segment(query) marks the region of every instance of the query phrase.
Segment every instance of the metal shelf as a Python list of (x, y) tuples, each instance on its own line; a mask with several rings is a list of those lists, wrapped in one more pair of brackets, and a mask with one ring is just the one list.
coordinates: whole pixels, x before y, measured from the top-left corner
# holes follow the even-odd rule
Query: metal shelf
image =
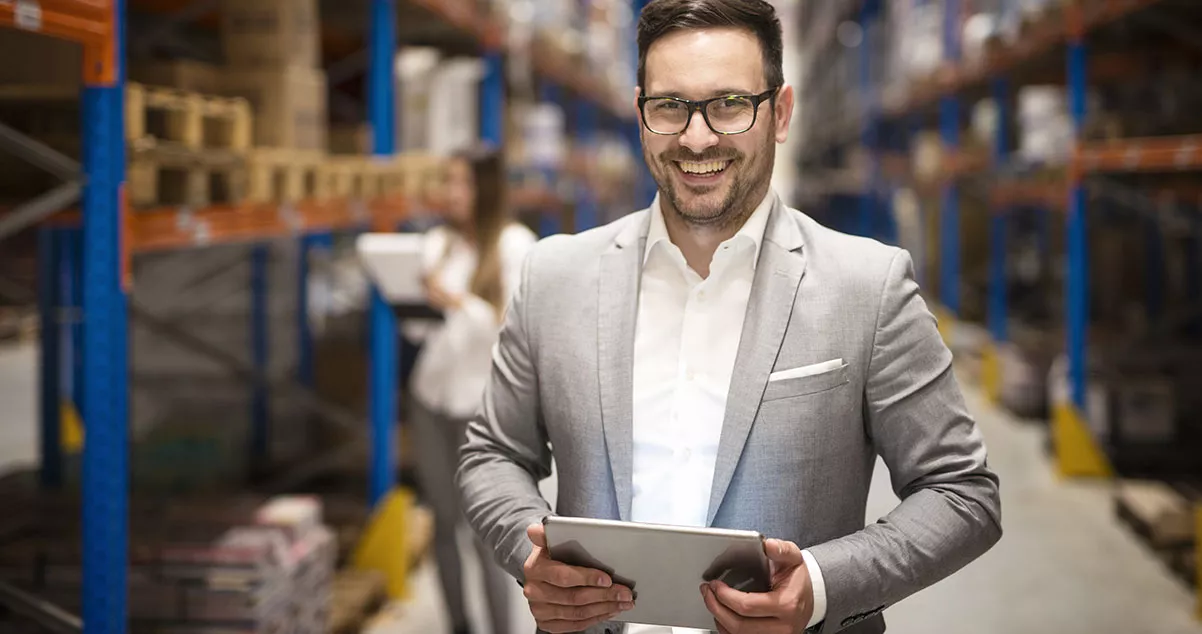
[[(1010, 75), (1023, 66), (1039, 65), (1063, 68), (1056, 58), (1076, 35), (1083, 37), (1105, 26), (1160, 3), (1165, 0), (1091, 0), (1083, 3), (1066, 5), (1061, 12), (1054, 12), (1041, 23), (1034, 24), (1014, 43), (989, 51), (977, 62), (947, 63), (929, 77), (916, 81), (906, 90), (907, 96), (881, 104), (883, 113), (891, 117), (902, 117), (931, 106), (941, 98), (959, 94), (970, 89), (984, 87), (990, 79)], [(1119, 60), (1118, 74), (1130, 68), (1125, 56)], [(1109, 68), (1110, 64), (1101, 64), (1102, 69)], [(1096, 58), (1091, 66), (1099, 66)]]
[(1076, 152), (1073, 163), (1074, 171), (1078, 174), (1192, 171), (1202, 171), (1202, 134), (1194, 135), (1158, 137), (1089, 143), (1082, 144)]

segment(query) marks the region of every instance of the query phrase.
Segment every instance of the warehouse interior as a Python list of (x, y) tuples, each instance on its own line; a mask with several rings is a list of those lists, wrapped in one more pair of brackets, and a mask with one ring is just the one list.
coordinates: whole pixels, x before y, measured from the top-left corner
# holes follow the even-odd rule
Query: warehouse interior
[[(420, 347), (356, 257), (357, 239), (367, 233), (419, 233), (436, 224), (447, 203), (448, 158), (471, 147), (501, 154), (509, 211), (537, 237), (586, 231), (648, 206), (658, 189), (644, 161), (635, 106), (637, 0), (0, 0), (0, 95), (0, 509), (0, 632), (335, 633), (408, 634), (450, 632), (434, 552), (433, 493), (419, 484), (410, 379)], [(1004, 538), (985, 558), (885, 612), (890, 632), (1202, 633), (1202, 184), (1202, 5), (1195, 0), (771, 0), (784, 26), (786, 78), (798, 95), (790, 139), (778, 147), (772, 187), (786, 203), (829, 227), (908, 249), (1002, 484)], [(519, 585), (509, 587), (509, 624), (491, 623), (479, 561), (465, 525), (459, 534), (472, 632), (535, 631)], [(878, 466), (865, 522), (872, 523), (898, 503), (883, 463)], [(555, 475), (539, 485), (553, 504)]]

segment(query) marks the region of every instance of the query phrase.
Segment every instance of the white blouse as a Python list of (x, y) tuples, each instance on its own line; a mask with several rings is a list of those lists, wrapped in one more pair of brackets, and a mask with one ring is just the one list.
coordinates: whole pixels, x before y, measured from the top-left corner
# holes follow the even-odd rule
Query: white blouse
[[(491, 368), (493, 348), (498, 340), (500, 322), (498, 312), (487, 301), (470, 293), (470, 284), (478, 263), (477, 249), (449, 227), (439, 226), (426, 231), (422, 259), (424, 273), (433, 275), (447, 293), (464, 297), (460, 308), (448, 310), (443, 321), (409, 320), (402, 325), (403, 333), (412, 341), (423, 343), (412, 377), (413, 396), (425, 407), (446, 416), (459, 419), (472, 417), (479, 407)], [(524, 225), (512, 222), (500, 236), (499, 253), (506, 298), (510, 297), (518, 287), (523, 263), (532, 246), (537, 242), (537, 236)]]

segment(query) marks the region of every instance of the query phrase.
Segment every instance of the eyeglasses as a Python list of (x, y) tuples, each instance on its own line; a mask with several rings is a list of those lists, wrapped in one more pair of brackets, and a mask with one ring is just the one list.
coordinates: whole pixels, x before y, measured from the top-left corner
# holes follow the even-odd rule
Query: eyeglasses
[(696, 112), (700, 110), (707, 125), (714, 133), (722, 135), (737, 135), (749, 131), (756, 123), (759, 106), (766, 100), (773, 100), (780, 87), (776, 87), (757, 95), (728, 95), (697, 101), (673, 97), (639, 97), (639, 106), (643, 116), (644, 125), (650, 132), (660, 135), (676, 135), (684, 133)]

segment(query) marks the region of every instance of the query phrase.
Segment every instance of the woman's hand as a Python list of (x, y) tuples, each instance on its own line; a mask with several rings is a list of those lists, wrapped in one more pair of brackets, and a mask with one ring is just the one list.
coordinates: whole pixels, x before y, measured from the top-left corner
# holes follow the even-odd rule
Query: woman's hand
[(443, 287), (433, 276), (427, 276), (424, 280), (424, 284), (425, 290), (429, 304), (435, 308), (443, 312), (460, 308), (463, 302), (462, 296), (449, 293)]

